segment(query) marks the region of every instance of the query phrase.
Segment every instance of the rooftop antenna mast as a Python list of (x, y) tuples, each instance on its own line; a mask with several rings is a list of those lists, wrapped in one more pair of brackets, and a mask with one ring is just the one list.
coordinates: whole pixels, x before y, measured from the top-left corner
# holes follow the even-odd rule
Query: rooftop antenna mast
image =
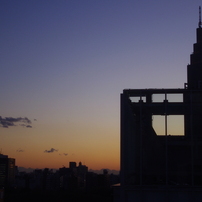
[(201, 19), (201, 6), (199, 6), (199, 22), (198, 25), (200, 29), (202, 24)]

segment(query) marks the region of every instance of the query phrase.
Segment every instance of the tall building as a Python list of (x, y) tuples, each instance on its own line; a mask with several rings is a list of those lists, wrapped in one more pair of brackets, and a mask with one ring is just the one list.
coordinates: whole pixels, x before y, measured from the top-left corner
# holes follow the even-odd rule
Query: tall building
[(74, 169), (76, 169), (76, 162), (69, 162), (69, 168)]
[[(202, 35), (201, 10), (199, 13), (199, 23), (196, 32), (196, 42), (194, 45), (194, 50), (190, 58), (190, 63), (187, 67), (187, 83), (185, 83), (184, 88), (168, 89), (125, 89), (121, 95), (121, 184), (120, 188), (121, 197), (121, 201), (126, 202), (134, 201), (138, 202), (161, 201), (175, 202), (202, 201)], [(182, 129), (180, 134), (170, 133), (172, 126), (172, 118), (176, 125), (181, 119)], [(154, 123), (155, 118), (163, 120), (161, 126), (163, 126), (163, 132), (159, 133)], [(181, 124), (177, 124), (177, 128)]]
[(7, 157), (9, 156), (5, 155), (0, 154), (0, 188), (3, 187), (9, 187), (13, 186), (13, 185), (15, 181), (15, 159), (13, 158), (9, 158)]

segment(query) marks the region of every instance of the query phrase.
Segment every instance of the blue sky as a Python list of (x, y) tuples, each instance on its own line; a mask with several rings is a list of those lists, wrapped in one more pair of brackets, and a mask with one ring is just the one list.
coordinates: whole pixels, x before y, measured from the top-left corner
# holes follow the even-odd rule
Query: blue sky
[[(57, 167), (71, 161), (84, 161), (91, 169), (98, 169), (103, 167), (113, 169), (119, 169), (119, 101), (120, 94), (124, 88), (183, 88), (186, 78), (186, 67), (196, 39), (196, 30), (198, 22), (198, 7), (202, 4), (199, 0), (172, 1), (158, 0), (149, 2), (145, 0), (130, 0), (126, 1), (114, 0), (29, 0), (1, 0), (0, 5), (0, 19), (1, 27), (0, 48), (1, 54), (0, 59), (1, 71), (0, 76), (1, 110), (0, 117), (28, 117), (32, 122), (32, 128), (28, 128), (17, 126), (6, 128), (0, 127), (1, 142), (0, 146), (4, 154), (17, 158), (17, 164), (24, 167), (35, 166), (28, 158), (41, 159), (36, 166), (41, 167)], [(52, 148), (58, 151), (51, 154), (43, 153)], [(61, 153), (69, 153), (61, 158)], [(24, 151), (18, 153), (19, 148)]]

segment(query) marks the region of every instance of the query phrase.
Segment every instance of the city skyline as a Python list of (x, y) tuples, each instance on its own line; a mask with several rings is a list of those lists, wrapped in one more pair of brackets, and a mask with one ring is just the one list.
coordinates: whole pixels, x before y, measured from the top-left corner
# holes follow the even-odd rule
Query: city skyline
[(198, 7), (201, 2), (189, 0), (185, 2), (163, 1), (150, 2), (144, 1), (79, 1), (22, 1), (0, 1), (2, 33), (0, 38), (1, 48), (1, 72), (0, 76), (1, 108), (0, 119), (1, 123), (0, 132), (1, 137), (0, 148), (2, 153), (16, 159), (16, 166), (28, 168), (59, 168), (71, 161), (82, 162), (89, 166), (89, 169), (98, 170), (105, 168), (116, 170), (120, 170), (120, 94), (123, 89), (134, 88), (182, 88), (186, 80), (186, 69), (195, 39), (195, 31), (198, 21)]

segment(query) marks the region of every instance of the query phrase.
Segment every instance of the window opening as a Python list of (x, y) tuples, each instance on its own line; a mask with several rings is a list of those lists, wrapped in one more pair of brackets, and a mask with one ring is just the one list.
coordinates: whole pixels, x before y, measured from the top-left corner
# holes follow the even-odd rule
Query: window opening
[[(167, 135), (176, 136), (184, 136), (184, 115), (167, 115)], [(153, 115), (152, 120), (153, 118), (153, 128), (155, 131), (157, 135), (161, 136), (165, 136), (166, 133), (165, 128), (165, 115)]]
[(146, 96), (136, 96), (134, 97), (130, 97), (131, 102), (133, 102), (137, 103), (141, 100), (144, 102), (146, 102)]

